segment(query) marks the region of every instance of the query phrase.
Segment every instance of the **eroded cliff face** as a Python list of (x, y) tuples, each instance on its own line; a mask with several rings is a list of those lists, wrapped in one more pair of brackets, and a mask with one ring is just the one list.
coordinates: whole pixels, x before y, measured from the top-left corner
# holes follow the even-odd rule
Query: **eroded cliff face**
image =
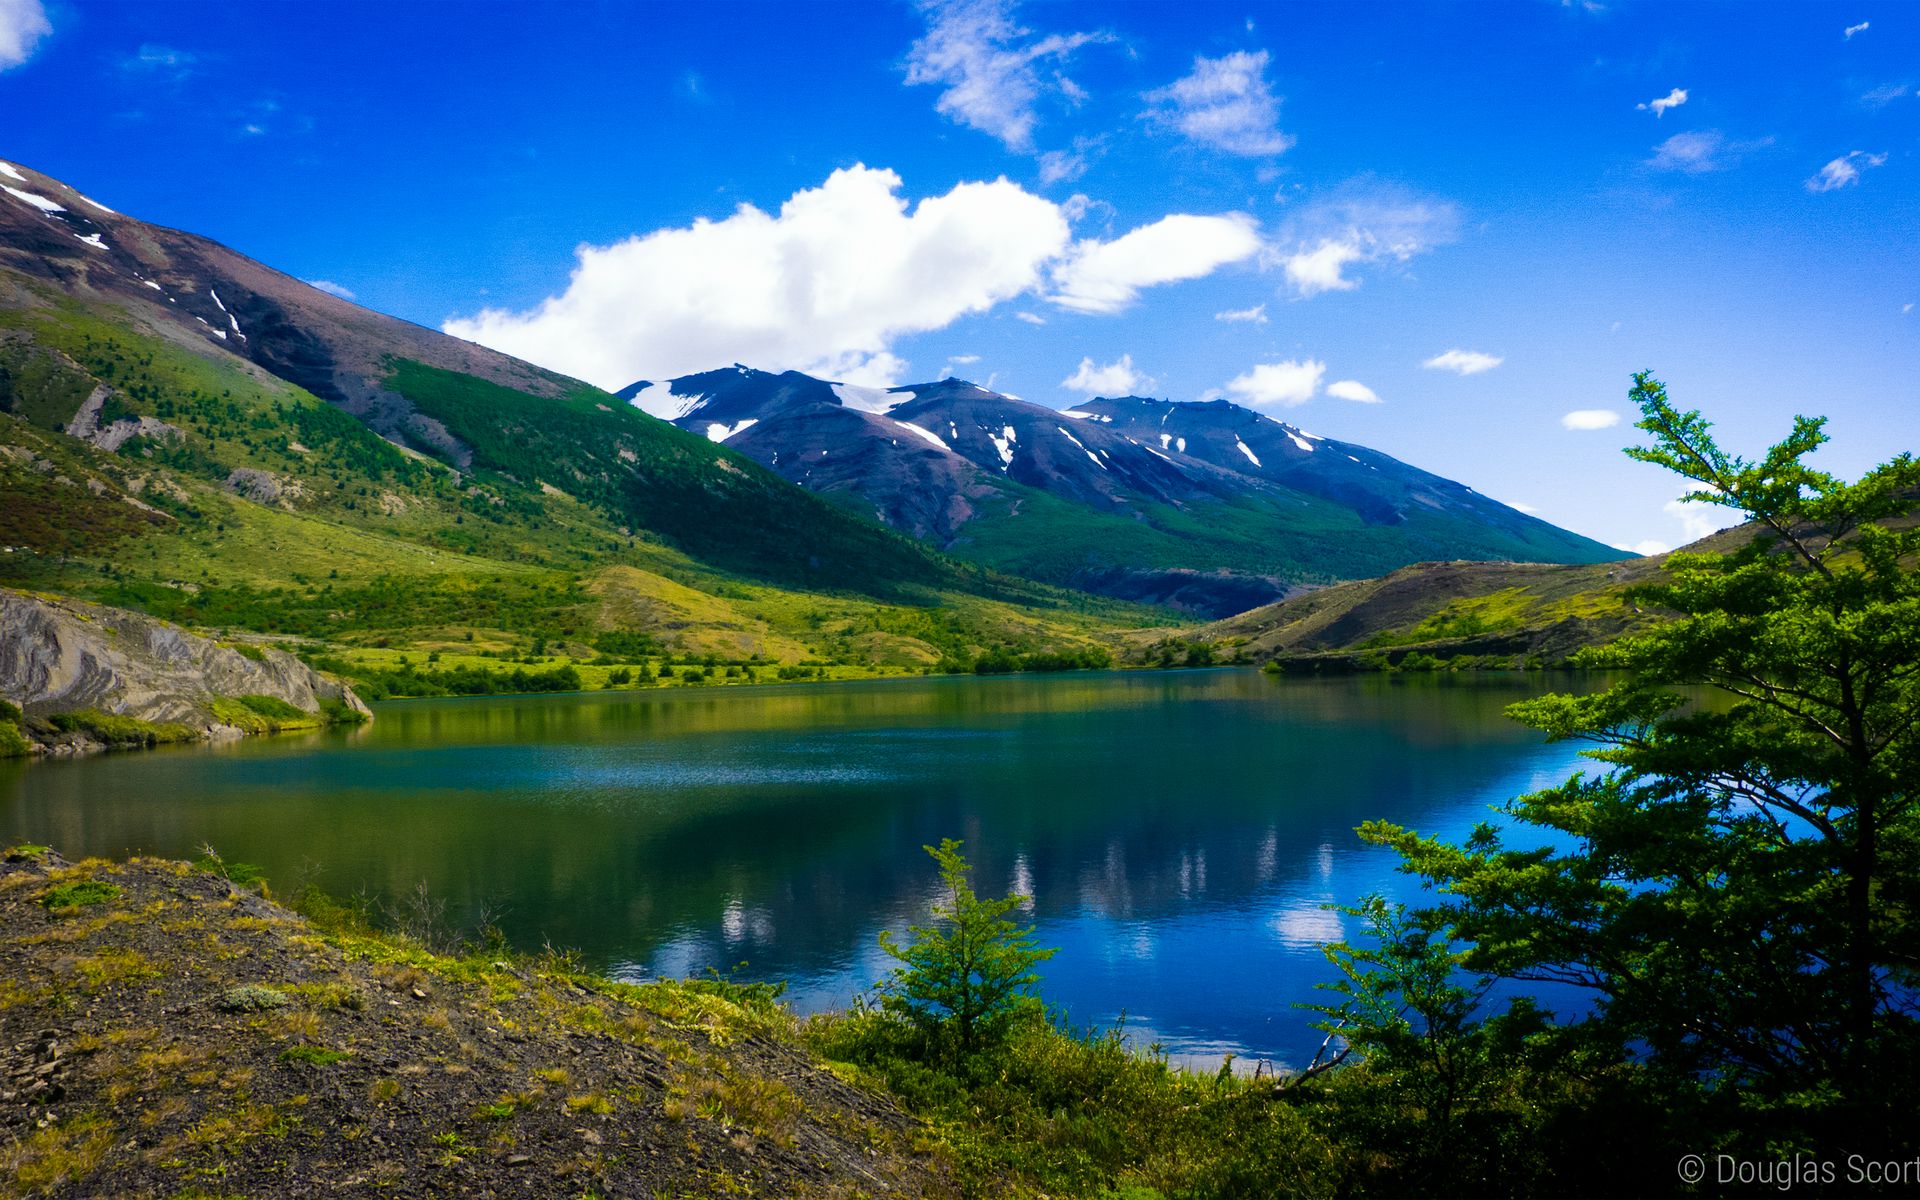
[(72, 600), (0, 589), (0, 696), (19, 704), (30, 718), (86, 709), (148, 721), (185, 724), (213, 737), (238, 732), (215, 717), (214, 701), (249, 696), (272, 697), (312, 715), (341, 705), (365, 718), (371, 714), (350, 687), (316, 672), (285, 651), (258, 647), (243, 653), (154, 618), (124, 610)]

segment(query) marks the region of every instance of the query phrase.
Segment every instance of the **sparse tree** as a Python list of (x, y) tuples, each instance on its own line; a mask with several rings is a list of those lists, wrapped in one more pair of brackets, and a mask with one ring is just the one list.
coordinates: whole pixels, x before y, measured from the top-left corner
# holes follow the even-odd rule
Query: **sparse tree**
[(911, 940), (903, 946), (890, 933), (882, 932), (879, 944), (901, 964), (879, 986), (883, 1010), (903, 1018), (964, 1056), (1000, 1038), (1022, 1008), (1036, 1003), (1037, 966), (1057, 951), (1036, 946), (1033, 926), (1021, 927), (1006, 915), (1029, 898), (1013, 894), (997, 899), (980, 899), (972, 889), (970, 867), (960, 853), (961, 842), (947, 838), (937, 847), (923, 847), (939, 865), (945, 896), (932, 912), (933, 924), (910, 926)]

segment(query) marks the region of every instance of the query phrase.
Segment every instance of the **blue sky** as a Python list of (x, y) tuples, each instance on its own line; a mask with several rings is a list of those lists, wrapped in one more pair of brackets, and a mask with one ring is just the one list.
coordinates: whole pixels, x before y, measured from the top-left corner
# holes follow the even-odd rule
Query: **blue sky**
[(125, 212), (208, 235), (294, 275), (339, 286), (370, 307), (481, 339), (609, 387), (739, 360), (882, 383), (957, 374), (1063, 408), (1085, 387), (1192, 399), (1224, 394), (1321, 434), (1371, 445), (1611, 544), (1655, 548), (1697, 535), (1703, 515), (1674, 508), (1676, 482), (1617, 453), (1636, 436), (1624, 398), (1631, 371), (1651, 367), (1736, 448), (1755, 451), (1803, 411), (1833, 417), (1822, 465), (1848, 475), (1920, 443), (1920, 6), (1885, 3), (1312, 5), (1001, 3), (214, 5), (0, 0), (0, 154), (55, 175)]

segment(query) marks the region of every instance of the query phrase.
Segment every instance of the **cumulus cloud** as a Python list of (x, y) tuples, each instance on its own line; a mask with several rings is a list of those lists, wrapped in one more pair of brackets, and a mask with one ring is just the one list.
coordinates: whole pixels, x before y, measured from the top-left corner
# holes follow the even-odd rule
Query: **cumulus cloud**
[(0, 0), (0, 71), (21, 65), (31, 57), (41, 39), (53, 31), (40, 0)]
[(1845, 40), (1850, 40), (1857, 34), (1865, 31), (1870, 27), (1870, 23), (1865, 20), (1857, 24), (1846, 27), (1843, 32), (1843, 36)]
[(1610, 428), (1619, 425), (1622, 416), (1616, 411), (1607, 409), (1588, 409), (1568, 412), (1560, 419), (1564, 429), (1580, 431), (1592, 431)]
[(1355, 380), (1339, 380), (1326, 386), (1326, 395), (1351, 402), (1372, 404), (1381, 403), (1380, 398), (1371, 388)]
[(1658, 118), (1663, 116), (1665, 111), (1685, 104), (1689, 98), (1687, 90), (1675, 87), (1671, 90), (1667, 96), (1635, 105), (1638, 111), (1651, 111)]
[(1255, 407), (1294, 407), (1305, 403), (1317, 393), (1326, 370), (1325, 362), (1310, 359), (1258, 364), (1225, 383), (1225, 391), (1239, 402)]
[(926, 34), (912, 45), (907, 58), (907, 84), (941, 86), (935, 109), (952, 121), (994, 136), (1015, 152), (1031, 153), (1039, 99), (1050, 92), (1076, 102), (1086, 94), (1064, 76), (1043, 77), (1042, 63), (1062, 63), (1086, 44), (1112, 40), (1110, 34), (1078, 33), (1040, 37), (1014, 20), (1015, 0), (923, 0), (919, 6), (929, 26)]
[(1061, 382), (1061, 387), (1087, 395), (1122, 396), (1135, 393), (1148, 380), (1135, 370), (1130, 355), (1124, 353), (1117, 361), (1097, 367), (1091, 357), (1083, 357), (1076, 372)]
[(1070, 226), (1058, 206), (1005, 180), (965, 183), (911, 206), (898, 194), (903, 182), (893, 171), (858, 166), (836, 171), (819, 187), (797, 192), (774, 214), (743, 204), (728, 218), (634, 236), (609, 246), (582, 246), (566, 291), (522, 312), (491, 309), (445, 322), (445, 331), (605, 386), (616, 387), (637, 378), (661, 379), (740, 360), (773, 369), (801, 369), (854, 382), (887, 383), (905, 366), (887, 350), (894, 337), (937, 328), (1033, 289), (1041, 283), (1045, 266), (1069, 250)]
[(1854, 150), (1825, 164), (1818, 172), (1804, 183), (1807, 190), (1818, 193), (1856, 185), (1860, 182), (1863, 171), (1883, 165), (1888, 157), (1885, 153), (1877, 154)]
[(1280, 99), (1273, 94), (1265, 76), (1270, 54), (1263, 52), (1234, 52), (1219, 58), (1196, 57), (1191, 73), (1165, 87), (1146, 93), (1146, 119), (1155, 125), (1175, 131), (1198, 144), (1241, 156), (1266, 157), (1282, 154), (1295, 140), (1278, 129)]
[(1142, 288), (1206, 276), (1219, 267), (1253, 257), (1262, 247), (1255, 220), (1242, 213), (1215, 216), (1176, 214), (1133, 230), (1112, 241), (1084, 240), (1075, 244), (1067, 258), (1052, 271), (1052, 303), (1082, 312), (1112, 313), (1131, 305)]
[(1670, 552), (1672, 548), (1668, 543), (1654, 539), (1646, 539), (1628, 546), (1623, 544), (1615, 548), (1626, 550), (1644, 556), (1654, 556)]
[(1266, 254), (1267, 265), (1280, 265), (1290, 288), (1303, 299), (1328, 291), (1355, 289), (1360, 281), (1346, 273), (1354, 265), (1391, 261), (1402, 263), (1458, 237), (1459, 211), (1452, 203), (1423, 197), (1395, 188), (1356, 185), (1294, 217)]
[(1266, 305), (1263, 303), (1246, 309), (1221, 311), (1214, 314), (1216, 320), (1228, 323), (1247, 323), (1263, 325), (1267, 323)]
[(1488, 371), (1502, 364), (1505, 358), (1474, 351), (1452, 349), (1424, 361), (1421, 365), (1428, 369), (1452, 371), (1463, 376), (1468, 376)]
[(332, 281), (321, 279), (305, 281), (309, 286), (342, 299), (351, 301), (356, 298), (355, 293), (345, 286)]

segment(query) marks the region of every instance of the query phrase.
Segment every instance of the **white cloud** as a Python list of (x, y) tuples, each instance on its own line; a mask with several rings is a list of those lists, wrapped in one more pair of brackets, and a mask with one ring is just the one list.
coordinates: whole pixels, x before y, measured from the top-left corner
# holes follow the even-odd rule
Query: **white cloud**
[(1238, 401), (1256, 407), (1293, 407), (1305, 403), (1317, 393), (1327, 365), (1319, 360), (1288, 360), (1280, 362), (1256, 365), (1225, 383), (1225, 391)]
[(1732, 141), (1717, 129), (1677, 133), (1654, 148), (1654, 155), (1646, 163), (1653, 168), (1697, 174), (1729, 169), (1748, 153), (1771, 145), (1774, 139), (1770, 136), (1748, 141)]
[(1645, 556), (1653, 556), (1668, 553), (1672, 548), (1668, 543), (1658, 540), (1648, 539), (1636, 543), (1630, 546), (1620, 546), (1615, 548), (1624, 549)]
[(1908, 302), (1902, 306), (1901, 310), (1902, 314), (1911, 314), (1913, 311), (1915, 306), (1913, 302)]
[(1039, 156), (1039, 178), (1042, 186), (1075, 180), (1084, 174), (1088, 167), (1087, 159), (1083, 154), (1061, 151), (1048, 151)]
[(1344, 195), (1314, 206), (1293, 218), (1266, 257), (1267, 265), (1280, 265), (1292, 290), (1304, 299), (1327, 291), (1355, 289), (1360, 282), (1345, 273), (1351, 265), (1387, 261), (1403, 262), (1457, 238), (1459, 211), (1449, 202), (1420, 197), (1397, 188), (1354, 187)]
[(1453, 371), (1463, 376), (1468, 376), (1491, 370), (1504, 362), (1504, 358), (1474, 351), (1452, 349), (1424, 361), (1421, 365), (1428, 369)]
[(962, 365), (966, 365), (976, 363), (981, 360), (980, 356), (975, 354), (952, 355), (948, 360), (949, 363)]
[(1804, 185), (1810, 192), (1825, 192), (1858, 184), (1863, 171), (1883, 165), (1888, 157), (1885, 153), (1877, 154), (1854, 150), (1825, 164), (1816, 175), (1808, 179)]
[(1069, 249), (1070, 228), (1059, 207), (1007, 181), (963, 183), (909, 207), (895, 172), (858, 166), (835, 171), (820, 187), (798, 191), (774, 214), (743, 204), (728, 218), (634, 236), (609, 246), (582, 246), (566, 291), (522, 313), (493, 309), (445, 322), (445, 331), (605, 386), (617, 387), (637, 378), (662, 379), (740, 360), (774, 370), (795, 368), (855, 383), (891, 383), (904, 365), (887, 350), (897, 336), (935, 329), (1038, 287), (1046, 266)]
[(1687, 90), (1675, 87), (1671, 90), (1667, 96), (1636, 105), (1636, 109), (1642, 111), (1652, 111), (1657, 118), (1662, 117), (1665, 111), (1685, 104), (1689, 98)]
[(1648, 164), (1658, 169), (1676, 170), (1692, 173), (1704, 173), (1719, 169), (1722, 164), (1718, 157), (1724, 145), (1724, 136), (1716, 130), (1676, 133), (1657, 146)]
[(1618, 425), (1622, 418), (1617, 411), (1606, 409), (1588, 409), (1568, 412), (1560, 419), (1564, 429), (1582, 431), (1594, 431), (1610, 428)]
[(309, 286), (342, 299), (350, 301), (355, 299), (355, 293), (343, 285), (327, 280), (318, 279), (305, 281)]
[(1267, 306), (1263, 303), (1247, 309), (1222, 311), (1214, 314), (1215, 320), (1230, 323), (1247, 323), (1263, 325), (1268, 322), (1265, 310)]
[(906, 81), (909, 85), (934, 84), (944, 88), (935, 104), (938, 111), (950, 119), (998, 138), (1010, 149), (1023, 153), (1032, 151), (1038, 100), (1050, 91), (1076, 102), (1086, 94), (1062, 76), (1044, 79), (1038, 65), (1048, 60), (1064, 61), (1085, 44), (1112, 40), (1109, 34), (1078, 33), (1037, 38), (1014, 20), (1015, 0), (922, 0), (920, 7), (929, 29), (909, 50)]
[(1532, 515), (1540, 511), (1535, 506), (1515, 501), (1505, 501), (1505, 506), (1524, 514)]
[(1861, 99), (1864, 104), (1874, 108), (1881, 108), (1908, 95), (1911, 90), (1911, 84), (1901, 83), (1874, 88), (1862, 94)]
[(1124, 353), (1118, 361), (1097, 367), (1091, 357), (1083, 357), (1076, 372), (1060, 383), (1061, 387), (1088, 395), (1121, 396), (1133, 394), (1148, 380), (1135, 370), (1130, 355)]
[(1844, 39), (1850, 40), (1857, 34), (1865, 31), (1870, 27), (1870, 23), (1865, 20), (1857, 24), (1846, 27), (1843, 32)]
[(1158, 126), (1172, 129), (1199, 144), (1239, 155), (1257, 157), (1279, 155), (1295, 142), (1278, 128), (1280, 98), (1273, 95), (1264, 74), (1270, 58), (1266, 50), (1256, 52), (1235, 52), (1216, 59), (1197, 56), (1190, 74), (1165, 87), (1144, 94), (1149, 107), (1144, 117)]
[(1174, 214), (1106, 243), (1093, 238), (1076, 243), (1068, 257), (1053, 270), (1051, 302), (1082, 312), (1112, 313), (1129, 306), (1143, 287), (1203, 277), (1224, 265), (1252, 257), (1261, 247), (1256, 221), (1243, 213), (1217, 216)]
[(1733, 510), (1707, 502), (1676, 499), (1666, 503), (1662, 509), (1681, 523), (1683, 542), (1690, 543), (1737, 523), (1740, 518)]
[(1331, 397), (1352, 402), (1372, 404), (1381, 402), (1379, 397), (1371, 388), (1355, 380), (1340, 380), (1328, 385), (1325, 393)]
[(0, 71), (21, 65), (30, 58), (41, 39), (53, 31), (40, 0), (0, 0)]
[(1043, 326), (1048, 323), (1044, 316), (1025, 310), (1014, 313), (1016, 318), (1031, 325)]

